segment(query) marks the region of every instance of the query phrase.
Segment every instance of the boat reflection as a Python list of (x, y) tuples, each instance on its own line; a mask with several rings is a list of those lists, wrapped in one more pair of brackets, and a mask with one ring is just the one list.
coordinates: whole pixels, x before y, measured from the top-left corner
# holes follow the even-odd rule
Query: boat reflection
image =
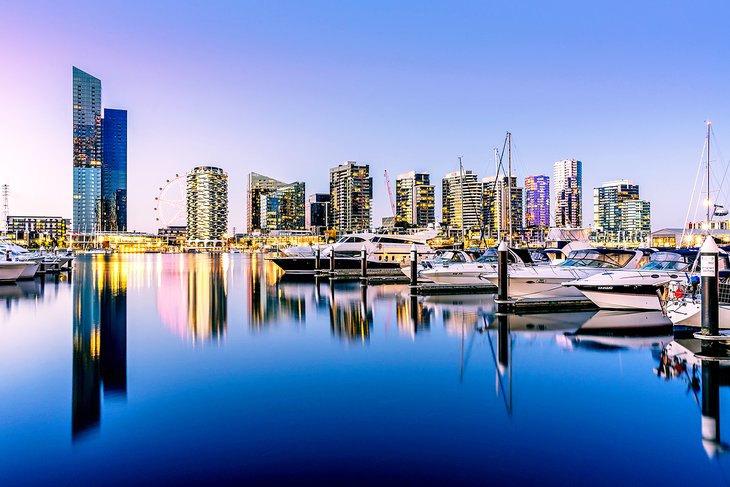
[(695, 401), (699, 404), (701, 411), (701, 417), (700, 428), (703, 448), (710, 459), (716, 458), (730, 451), (728, 444), (722, 441), (720, 425), (720, 387), (730, 387), (730, 355), (727, 348), (692, 338), (685, 338), (675, 340), (666, 345), (661, 354), (658, 367), (655, 371), (657, 376), (669, 380), (684, 380)]
[(6, 309), (11, 310), (14, 304), (28, 300), (38, 300), (41, 298), (49, 299), (49, 295), (55, 297), (58, 291), (58, 286), (64, 284), (68, 285), (71, 282), (69, 276), (65, 274), (52, 274), (48, 275), (39, 276), (31, 280), (20, 280), (13, 283), (6, 283), (0, 284), (0, 302), (4, 302)]
[(368, 286), (362, 286), (357, 282), (338, 282), (331, 280), (329, 285), (330, 289), (329, 297), (330, 311), (330, 328), (333, 335), (352, 343), (365, 343), (369, 341), (373, 324), (373, 315), (372, 310), (369, 306), (368, 293)]
[(215, 341), (219, 342), (225, 336), (227, 327), (227, 284), (228, 256), (224, 254), (181, 254), (179, 258), (166, 265), (160, 278), (160, 284), (157, 288), (157, 307), (160, 318), (164, 325), (179, 337), (194, 344)]
[(125, 264), (114, 256), (108, 256), (104, 259), (98, 259), (79, 267), (73, 287), (73, 368), (72, 391), (72, 439), (76, 440), (84, 433), (99, 426), (102, 385), (105, 398), (115, 396), (125, 398), (127, 393), (126, 334), (126, 305), (127, 285)]

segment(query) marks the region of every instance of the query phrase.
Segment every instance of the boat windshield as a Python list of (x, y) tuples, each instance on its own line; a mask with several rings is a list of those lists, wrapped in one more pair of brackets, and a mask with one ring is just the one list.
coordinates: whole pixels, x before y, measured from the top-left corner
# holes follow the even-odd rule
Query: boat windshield
[(447, 251), (438, 256), (433, 262), (439, 264), (454, 263), (462, 263), (467, 261), (462, 254), (458, 252)]
[(653, 253), (649, 262), (640, 269), (645, 270), (669, 270), (682, 271), (688, 269), (689, 263), (685, 256), (671, 252), (657, 252)]
[(494, 249), (487, 249), (483, 255), (476, 259), (476, 262), (485, 263), (497, 263), (497, 251)]
[(570, 253), (565, 261), (557, 265), (564, 267), (582, 267), (605, 268), (619, 268), (624, 267), (635, 254), (626, 252), (602, 252), (592, 249), (585, 250), (577, 250)]

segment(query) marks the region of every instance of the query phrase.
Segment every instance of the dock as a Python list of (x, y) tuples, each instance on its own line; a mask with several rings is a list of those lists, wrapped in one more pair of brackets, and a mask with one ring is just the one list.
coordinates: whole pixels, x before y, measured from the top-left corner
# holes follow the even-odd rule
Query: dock
[(495, 303), (506, 311), (517, 313), (524, 313), (566, 311), (593, 310), (598, 308), (594, 303), (587, 298), (577, 297), (555, 297), (551, 298), (539, 298), (501, 299), (495, 299)]
[(497, 292), (497, 287), (491, 284), (476, 284), (472, 285), (458, 284), (446, 284), (424, 283), (416, 286), (412, 287), (412, 291), (416, 294), (425, 296), (434, 295), (481, 294), (493, 294)]

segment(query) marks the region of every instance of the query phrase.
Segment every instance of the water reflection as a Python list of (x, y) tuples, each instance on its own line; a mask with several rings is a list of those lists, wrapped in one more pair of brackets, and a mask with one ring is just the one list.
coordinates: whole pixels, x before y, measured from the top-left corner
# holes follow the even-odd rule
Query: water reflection
[[(12, 310), (14, 305), (16, 305), (22, 301), (36, 300), (37, 301), (42, 298), (46, 300), (55, 296), (58, 291), (58, 286), (62, 283), (66, 283), (70, 282), (70, 275), (64, 273), (62, 274), (52, 274), (39, 276), (31, 280), (22, 280), (12, 283), (0, 283), (0, 301), (8, 312)], [(46, 291), (47, 285), (50, 289), (50, 295)]]
[(157, 307), (160, 318), (167, 328), (181, 338), (197, 343), (212, 341), (219, 341), (225, 336), (228, 318), (227, 287), (227, 273), (229, 265), (229, 256), (218, 254), (189, 254), (180, 256), (165, 264), (161, 271), (160, 284), (157, 289)]
[(333, 335), (353, 343), (365, 343), (369, 341), (373, 324), (373, 314), (368, 302), (368, 288), (362, 286), (357, 282), (342, 282), (330, 281), (330, 328)]
[(127, 291), (126, 270), (123, 263), (114, 256), (104, 259), (97, 259), (80, 266), (73, 287), (73, 368), (72, 391), (72, 438), (76, 439), (83, 433), (98, 426), (100, 419), (101, 393), (103, 385), (104, 396), (115, 396), (126, 397), (127, 388), (126, 337), (126, 299)]
[(247, 300), (249, 316), (249, 327), (253, 330), (262, 331), (270, 325), (284, 319), (289, 319), (297, 323), (303, 324), (306, 316), (305, 292), (311, 292), (312, 284), (292, 276), (285, 276), (279, 268), (264, 260), (259, 256), (253, 255), (250, 260), (250, 267), (247, 273), (248, 282), (247, 291)]

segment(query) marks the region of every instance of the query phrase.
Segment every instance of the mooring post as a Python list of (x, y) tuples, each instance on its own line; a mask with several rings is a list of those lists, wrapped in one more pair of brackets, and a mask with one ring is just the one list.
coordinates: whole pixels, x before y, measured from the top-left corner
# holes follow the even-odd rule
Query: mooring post
[(315, 274), (320, 270), (321, 264), (321, 251), (320, 246), (318, 243), (315, 250)]
[(329, 272), (334, 275), (335, 267), (335, 252), (334, 247), (330, 247), (329, 262)]
[(506, 242), (502, 241), (498, 247), (498, 291), (497, 298), (500, 302), (497, 308), (503, 310), (507, 307), (504, 302), (508, 300), (508, 248)]
[(412, 294), (415, 294), (417, 288), (418, 282), (418, 267), (417, 259), (418, 261), (417, 252), (417, 248), (414, 242), (411, 247), (410, 252), (410, 289)]
[(701, 297), (701, 306), (702, 318), (701, 331), (702, 335), (715, 336), (719, 335), (719, 282), (718, 263), (719, 249), (712, 236), (708, 235), (700, 250)]
[(360, 258), (361, 256), (361, 284), (365, 285), (369, 284), (367, 282), (367, 250), (364, 244), (361, 249)]

